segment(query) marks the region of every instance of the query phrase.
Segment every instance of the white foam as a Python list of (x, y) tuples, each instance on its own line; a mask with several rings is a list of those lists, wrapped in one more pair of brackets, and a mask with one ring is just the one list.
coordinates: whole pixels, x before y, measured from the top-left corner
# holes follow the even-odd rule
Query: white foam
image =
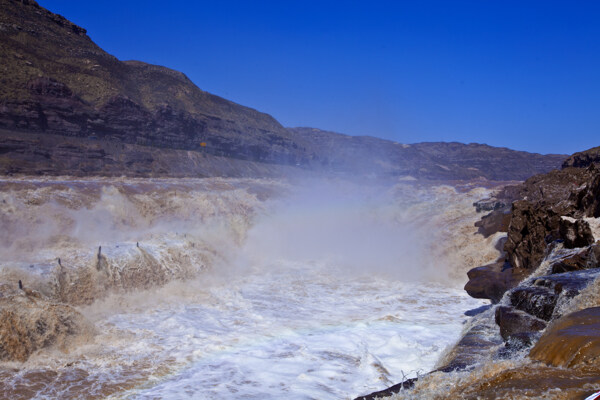
[[(441, 352), (459, 337), (465, 309), (481, 306), (482, 302), (468, 297), (462, 291), (432, 284), (413, 284), (366, 277), (345, 279), (332, 265), (316, 265), (281, 263), (272, 268), (257, 270), (253, 273), (221, 285), (203, 289), (197, 285), (198, 296), (209, 301), (184, 303), (176, 302), (154, 309), (112, 316), (105, 323), (109, 332), (114, 329), (132, 332), (139, 339), (136, 352), (141, 356), (146, 348), (151, 351), (156, 362), (170, 362), (173, 371), (148, 387), (138, 388), (126, 394), (134, 398), (274, 398), (302, 399), (307, 398), (331, 399), (344, 398), (379, 390), (402, 379), (432, 369)], [(172, 361), (160, 361), (168, 357)]]

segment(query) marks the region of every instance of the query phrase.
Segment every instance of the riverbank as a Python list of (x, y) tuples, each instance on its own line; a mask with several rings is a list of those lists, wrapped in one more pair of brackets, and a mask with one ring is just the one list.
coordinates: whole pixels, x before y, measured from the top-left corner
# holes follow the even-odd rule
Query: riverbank
[(600, 336), (597, 329), (600, 323), (600, 280), (600, 229), (600, 171), (597, 166), (597, 149), (572, 156), (565, 162), (563, 169), (532, 177), (522, 184), (505, 187), (486, 203), (490, 212), (477, 224), (483, 236), (506, 230), (506, 236), (502, 241), (502, 255), (496, 262), (470, 270), (465, 289), (471, 296), (490, 300), (491, 306), (472, 318), (464, 331), (462, 339), (440, 361), (437, 369), (417, 380), (397, 385), (384, 393), (394, 399), (426, 399), (449, 398), (480, 399), (511, 398), (582, 399), (600, 389)]

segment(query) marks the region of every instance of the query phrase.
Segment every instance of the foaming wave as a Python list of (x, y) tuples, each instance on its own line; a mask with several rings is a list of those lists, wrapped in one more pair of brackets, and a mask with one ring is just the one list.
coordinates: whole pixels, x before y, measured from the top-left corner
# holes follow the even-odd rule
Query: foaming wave
[(27, 287), (35, 289), (49, 297), (73, 304), (89, 303), (113, 289), (141, 289), (164, 284), (170, 280), (187, 278), (223, 259), (244, 240), (247, 231), (267, 197), (281, 195), (285, 190), (285, 183), (263, 180), (188, 179), (134, 180), (28, 180), (0, 182), (3, 187), (0, 218), (4, 229), (0, 232), (0, 247), (3, 264), (0, 275), (9, 282), (23, 281)]

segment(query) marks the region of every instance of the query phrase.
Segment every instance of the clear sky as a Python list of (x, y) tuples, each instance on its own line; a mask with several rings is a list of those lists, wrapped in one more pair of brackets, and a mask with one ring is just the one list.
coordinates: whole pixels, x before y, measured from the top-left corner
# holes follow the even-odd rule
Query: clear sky
[(438, 1), (267, 1), (39, 0), (40, 4), (86, 28), (93, 41), (121, 60), (135, 59), (162, 65), (184, 72), (201, 89), (270, 114), (286, 126), (308, 126), (355, 135), (371, 135), (406, 143), (425, 141), (453, 141), (483, 143), (542, 153), (570, 153), (600, 145), (600, 1), (514, 1), (510, 0)]

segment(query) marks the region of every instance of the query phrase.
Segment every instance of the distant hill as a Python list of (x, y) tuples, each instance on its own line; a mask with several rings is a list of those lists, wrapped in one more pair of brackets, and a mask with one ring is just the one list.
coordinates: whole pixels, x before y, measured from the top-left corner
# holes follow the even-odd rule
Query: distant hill
[(408, 176), (425, 179), (467, 179), (478, 177), (501, 180), (523, 179), (531, 175), (559, 167), (566, 156), (555, 155), (545, 156), (474, 144), (444, 143), (422, 143), (409, 146), (371, 137), (354, 137), (308, 128), (286, 129), (271, 116), (203, 91), (193, 84), (183, 73), (138, 61), (120, 61), (97, 46), (87, 35), (86, 30), (41, 7), (34, 0), (0, 0), (0, 164), (0, 173), (157, 176), (252, 176), (275, 175), (297, 169), (365, 175)]
[(351, 136), (310, 128), (287, 128), (296, 135), (295, 140), (305, 148), (326, 168), (332, 171), (395, 176), (409, 176), (419, 179), (464, 179), (485, 178), (491, 180), (523, 180), (537, 173), (547, 172), (560, 166), (567, 156), (563, 155), (543, 155), (472, 143), (466, 144), (451, 142), (427, 142), (412, 144), (404, 144), (367, 136)]

